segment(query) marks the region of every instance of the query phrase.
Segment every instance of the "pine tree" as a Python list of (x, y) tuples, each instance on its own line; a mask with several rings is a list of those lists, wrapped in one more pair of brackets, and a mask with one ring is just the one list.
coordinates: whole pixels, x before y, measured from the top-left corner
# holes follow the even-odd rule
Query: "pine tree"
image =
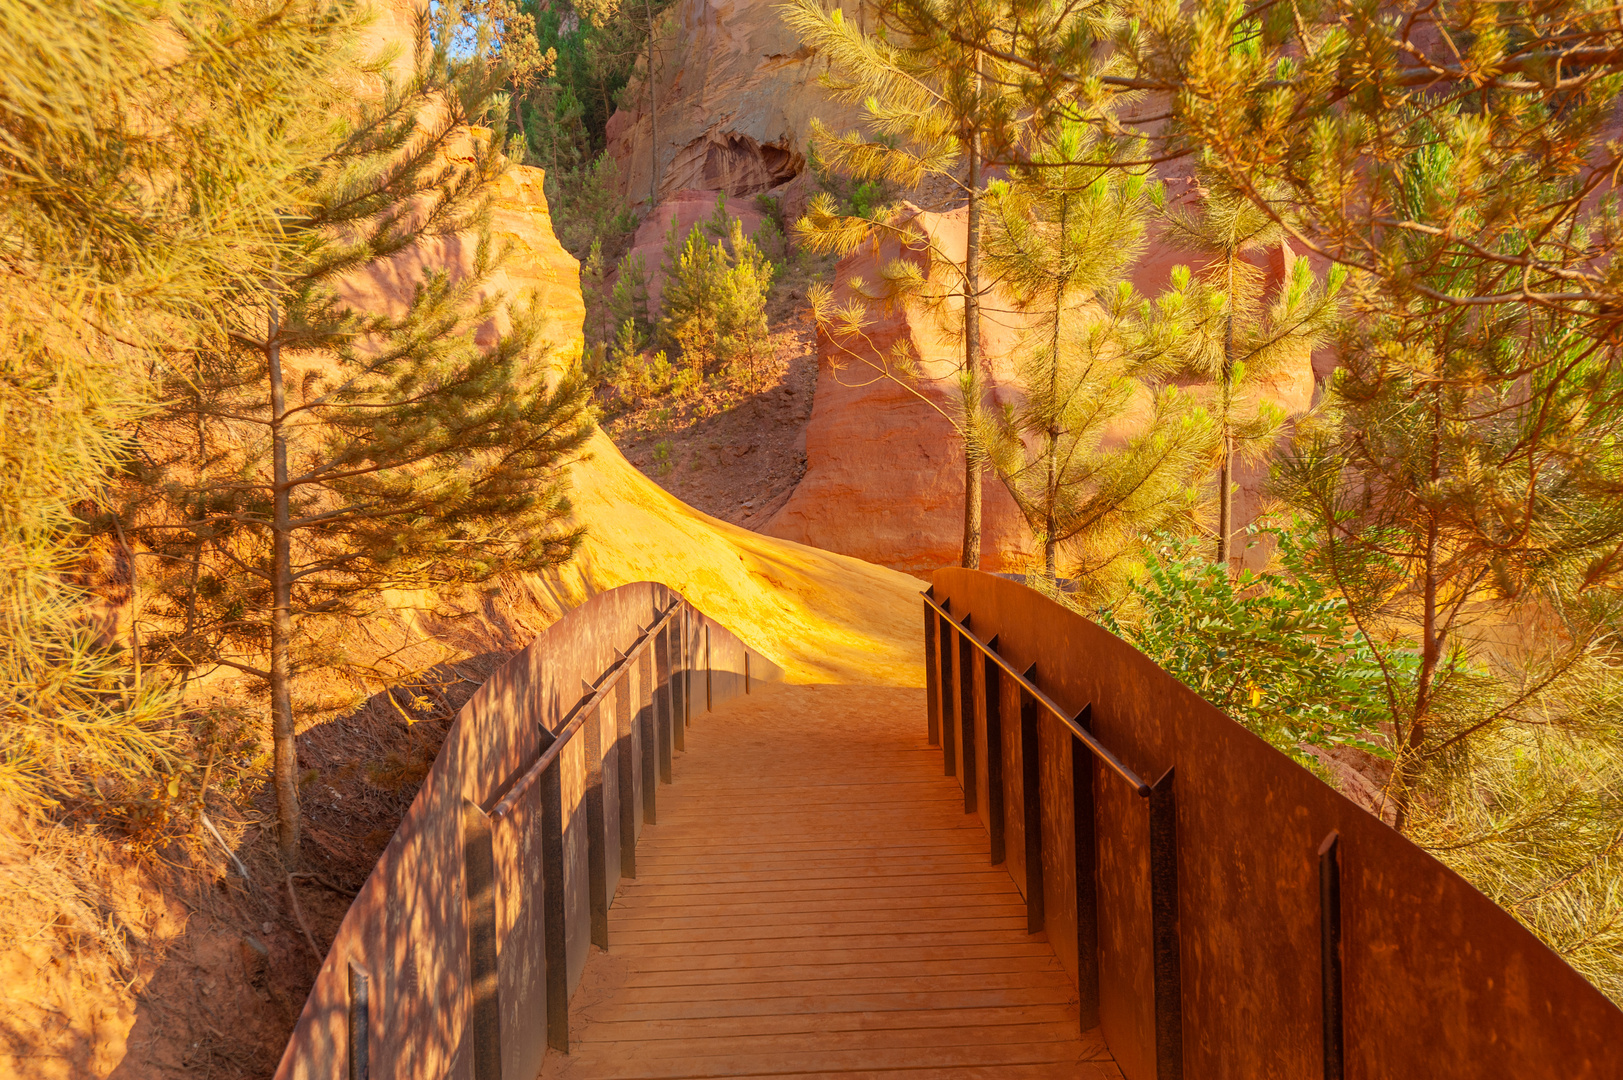
[[(221, 340), (224, 310), (236, 296), (261, 295), (275, 241), (275, 209), (297, 185), (292, 176), (320, 159), (337, 70), (351, 60), (342, 47), (357, 21), (347, 7), (296, 3), (265, 11), (221, 0), (160, 9), (103, 0), (44, 5), (28, 0), (0, 0), (0, 455), (0, 790), (24, 809), (69, 799), (115, 797), (170, 788), (185, 765), (175, 689), (152, 664), (148, 644), (106, 624), (81, 573), (93, 549), (83, 525), (107, 506), (109, 481), (128, 458), (130, 427), (157, 407), (150, 371), (170, 354)], [(106, 537), (137, 610), (147, 585), (127, 536)]]
[[(884, 235), (947, 271), (947, 286), (919, 279), (910, 260), (897, 260), (884, 269), (882, 282), (854, 283), (855, 302), (836, 306), (829, 290), (820, 287), (812, 296), (814, 314), (824, 334), (853, 342), (845, 351), (914, 391), (920, 374), (904, 355), (873, 358), (859, 345), (868, 322), (863, 309), (901, 302), (921, 303), (962, 339), (963, 355), (954, 376), (956, 405), (944, 414), (963, 442), (965, 487), (962, 565), (975, 568), (980, 562), (982, 479), (989, 450), (979, 431), (986, 376), (981, 336), (982, 307), (995, 286), (982, 267), (984, 196), (990, 171), (1022, 163), (1022, 142), (1060, 118), (1100, 123), (1118, 92), (1096, 81), (1116, 65), (1105, 43), (1121, 32), (1123, 21), (1115, 4), (1054, 5), (1023, 0), (885, 0), (861, 10), (876, 23), (872, 32), (845, 19), (842, 10), (826, 12), (813, 0), (798, 0), (785, 7), (785, 21), (830, 64), (824, 83), (836, 98), (862, 106), (867, 132), (835, 133), (814, 122), (812, 135), (827, 165), (858, 180), (879, 180), (903, 191), (917, 191), (926, 181), (946, 188), (967, 213), (967, 245), (961, 257), (947, 253), (903, 218), (883, 211), (846, 216), (828, 193), (813, 198), (795, 233), (812, 250), (847, 254), (865, 240)], [(1034, 49), (1069, 72), (1067, 80), (1031, 76), (1018, 51)], [(1104, 121), (1112, 146), (1126, 139), (1119, 125)]]
[(1215, 384), (1210, 410), (1220, 427), (1217, 460), (1218, 521), (1215, 561), (1229, 566), (1233, 534), (1234, 465), (1237, 457), (1257, 460), (1268, 456), (1286, 424), (1283, 410), (1257, 397), (1256, 386), (1293, 360), (1299, 360), (1328, 338), (1338, 314), (1338, 296), (1346, 273), (1336, 267), (1323, 284), (1315, 280), (1306, 259), (1295, 260), (1290, 276), (1270, 298), (1266, 293), (1266, 272), (1246, 258), (1279, 247), (1286, 235), (1277, 217), (1209, 171), (1199, 171), (1203, 189), (1198, 213), (1180, 207), (1164, 213), (1169, 238), (1180, 247), (1197, 251), (1208, 259), (1198, 272), (1199, 285), (1187, 302), (1193, 319), (1184, 336), (1182, 359), (1188, 370)]
[(665, 283), (661, 304), (661, 331), (667, 340), (679, 348), (697, 383), (714, 364), (730, 367), (741, 360), (754, 370), (764, 356), (768, 341), (765, 305), (775, 270), (753, 241), (742, 233), (742, 224), (727, 213), (724, 193), (719, 193), (713, 214), (707, 221), (696, 224), (684, 235), (673, 217), (665, 241)]
[[(565, 465), (588, 433), (585, 389), (575, 374), (552, 374), (542, 347), (543, 317), (526, 304), (484, 293), (496, 257), (484, 228), (484, 200), (506, 163), (499, 142), (470, 128), (486, 120), (499, 136), (507, 113), (497, 90), (501, 72), (475, 55), (454, 60), (447, 51), (457, 27), (431, 24), (425, 14), (418, 25), (415, 71), (407, 83), (355, 108), (319, 161), (302, 170), (296, 199), (279, 207), (285, 243), (264, 290), (241, 296), (230, 315), (228, 347), (184, 353), (162, 371), (171, 404), (144, 428), (126, 520), (155, 556), (153, 651), (181, 669), (235, 668), (265, 683), (270, 705), (280, 849), (290, 865), (299, 859), (300, 828), (292, 680), (296, 669), (343, 656), (327, 642), (319, 659), (311, 629), (322, 619), (361, 617), (379, 606), (385, 589), (446, 590), (558, 562), (571, 554), (581, 535), (560, 523), (567, 510)], [(431, 237), (471, 232), (479, 237), (469, 273), (419, 272), (409, 301), (399, 313), (357, 312), (342, 300), (333, 282), (392, 259), (397, 273), (416, 244)], [(512, 327), (484, 346), (477, 334), (505, 313)]]
[[(1101, 169), (1087, 162), (1095, 141), (1086, 127), (1073, 122), (1042, 143), (1028, 167), (1013, 170), (1007, 182), (993, 185), (989, 195), (988, 265), (1030, 320), (1017, 355), (1017, 385), (1024, 399), (991, 425), (992, 463), (1044, 549), (1044, 573), (1055, 582), (1062, 545), (1072, 554), (1074, 574), (1095, 594), (1111, 593), (1148, 535), (1187, 528), (1198, 500), (1197, 476), (1213, 449), (1214, 428), (1207, 415), (1169, 386), (1156, 394), (1151, 383), (1170, 369), (1176, 339), (1147, 314), (1123, 276), (1142, 250), (1152, 188), (1143, 174)], [(1121, 446), (1106, 446), (1111, 427), (1131, 423), (1141, 425)]]
[[(860, 179), (882, 179), (906, 191), (918, 188), (928, 177), (946, 182), (967, 207), (967, 245), (961, 261), (936, 250), (934, 264), (949, 267), (964, 353), (956, 378), (959, 401), (952, 420), (964, 444), (965, 488), (962, 566), (977, 567), (980, 562), (982, 481), (987, 449), (975, 436), (975, 417), (985, 391), (979, 308), (988, 289), (981, 272), (981, 226), (984, 158), (982, 142), (987, 127), (1002, 121), (1002, 110), (994, 107), (983, 54), (939, 31), (949, 25), (977, 37), (990, 22), (985, 6), (912, 5), (886, 0), (877, 6), (877, 28), (872, 34), (846, 20), (841, 9), (826, 12), (813, 0), (798, 0), (785, 8), (785, 19), (807, 45), (827, 58), (831, 70), (824, 82), (836, 99), (862, 104), (870, 131), (837, 134), (815, 121), (812, 135), (827, 166)], [(811, 250), (845, 254), (875, 233), (893, 236), (912, 249), (935, 244), (880, 212), (871, 217), (842, 214), (831, 195), (815, 196), (795, 232)], [(843, 322), (848, 337), (855, 312), (834, 312), (827, 289), (813, 296), (814, 316), (827, 333)], [(913, 281), (909, 287), (914, 299), (933, 287)], [(944, 296), (930, 296), (940, 310)]]

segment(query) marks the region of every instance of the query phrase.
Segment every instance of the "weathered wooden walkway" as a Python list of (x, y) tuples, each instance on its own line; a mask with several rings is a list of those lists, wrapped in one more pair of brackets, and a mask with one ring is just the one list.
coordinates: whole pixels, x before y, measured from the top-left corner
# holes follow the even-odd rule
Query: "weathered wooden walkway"
[(637, 849), (637, 879), (624, 881), (610, 911), (610, 950), (593, 953), (571, 1007), (572, 1053), (548, 1055), (544, 1078), (799, 1076), (1117, 1080), (1120, 1075), (1096, 1033), (1080, 1036), (1075, 987), (1042, 934), (1027, 934), (1025, 904), (1005, 867), (988, 865), (986, 834), (976, 817), (963, 815), (961, 789), (942, 773), (941, 750), (925, 746), (923, 690), (758, 685), (754, 694), (694, 717), (671, 787), (660, 788), (657, 823), (647, 827)]

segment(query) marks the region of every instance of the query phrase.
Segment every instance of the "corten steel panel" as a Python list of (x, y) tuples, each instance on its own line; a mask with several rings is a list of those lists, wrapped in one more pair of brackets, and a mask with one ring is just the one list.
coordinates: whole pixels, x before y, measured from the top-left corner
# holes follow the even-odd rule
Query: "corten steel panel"
[(540, 828), (541, 785), (533, 784), (518, 798), (511, 813), (493, 819), (492, 827), (498, 878), (503, 884), (498, 893), (499, 966), (503, 1072), (504, 1076), (522, 1075), (526, 1065), (540, 1061), (547, 1045), (542, 894), (542, 858)]
[(602, 821), (604, 840), (604, 865), (609, 898), (614, 897), (621, 874), (620, 825), (619, 755), (616, 743), (619, 731), (618, 716), (618, 699), (624, 692), (624, 684), (620, 683), (599, 710), (599, 735), (601, 755)]
[(939, 688), (937, 640), (937, 614), (926, 606), (924, 613), (925, 654), (926, 658), (926, 708), (927, 742), (933, 746), (939, 743)]
[[(1039, 687), (1067, 710), (1093, 703), (1092, 731), (1129, 767), (1150, 781), (1173, 765), (1177, 770), (1178, 896), (1185, 1076), (1204, 1078), (1318, 1077), (1322, 1069), (1317, 848), (1326, 833), (1339, 829), (1347, 1076), (1351, 1080), (1406, 1078), (1611, 1080), (1623, 1074), (1623, 1013), (1502, 910), (1445, 867), (1205, 702), (1137, 652), (1096, 625), (1012, 581), (952, 568), (934, 576), (935, 596), (974, 613), (978, 638), (1000, 634), (1000, 652), (1018, 669), (1037, 661)], [(1149, 1080), (1154, 1075), (1146, 805), (1117, 776), (1096, 768), (1095, 795), (1099, 845), (1101, 1020), (1106, 1040), (1129, 1080)], [(1044, 725), (1044, 874), (1061, 869), (1047, 857), (1050, 839), (1069, 850), (1069, 754), (1048, 756), (1070, 738), (1055, 722)], [(1045, 894), (1067, 908), (1049, 912), (1050, 933), (1060, 957), (1070, 965), (1061, 937), (1074, 931), (1074, 880)]]
[(974, 714), (973, 735), (975, 742), (974, 758), (977, 764), (975, 779), (976, 789), (975, 807), (982, 824), (990, 832), (992, 828), (991, 812), (990, 781), (993, 771), (989, 733), (991, 729), (986, 706), (987, 672), (982, 654), (977, 651), (972, 656)]
[[(625, 670), (623, 684), (626, 689), (626, 704), (619, 714), (619, 743), (622, 748), (621, 767), (629, 789), (629, 814), (632, 824), (629, 830), (633, 840), (641, 835), (645, 823), (643, 811), (643, 761), (642, 714), (645, 682), (638, 664), (630, 664)], [(622, 836), (627, 834), (623, 827)]]
[(566, 932), (568, 959), (568, 988), (573, 992), (583, 974), (590, 947), (591, 908), (585, 792), (586, 785), (585, 738), (577, 735), (564, 749), (560, 761), (565, 828), (564, 833)]

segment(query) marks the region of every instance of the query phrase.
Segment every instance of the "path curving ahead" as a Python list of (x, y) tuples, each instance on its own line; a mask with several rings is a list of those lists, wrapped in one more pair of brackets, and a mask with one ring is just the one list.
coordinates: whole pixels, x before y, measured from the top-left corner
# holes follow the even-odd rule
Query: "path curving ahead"
[(708, 713), (695, 711), (670, 787), (660, 787), (657, 823), (646, 827), (637, 847), (637, 879), (623, 880), (609, 914), (610, 950), (594, 950), (571, 1006), (571, 1054), (548, 1054), (542, 1078), (852, 1077), (1120, 1080), (1097, 1032), (1079, 1035), (1075, 987), (1043, 934), (1027, 934), (1025, 903), (1005, 868), (988, 863), (986, 834), (976, 817), (963, 814), (961, 789), (942, 773), (941, 751), (924, 742), (924, 690), (893, 688), (756, 684), (755, 692)]

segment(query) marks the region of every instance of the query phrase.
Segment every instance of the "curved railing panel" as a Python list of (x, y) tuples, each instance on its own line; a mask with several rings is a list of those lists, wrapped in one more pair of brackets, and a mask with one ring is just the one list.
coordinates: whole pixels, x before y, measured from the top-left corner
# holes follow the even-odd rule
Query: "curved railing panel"
[(657, 812), (656, 785), (671, 782), (671, 754), (682, 749), (690, 716), (748, 690), (751, 681), (781, 679), (781, 671), (664, 585), (642, 581), (596, 595), (557, 621), (486, 682), (458, 714), (425, 781), (336, 933), (276, 1073), (277, 1080), (443, 1077), (474, 1080), (536, 1075), (548, 1046), (568, 1046), (567, 1000), (582, 974), (590, 944), (606, 942), (608, 906), (621, 877), (634, 875), (636, 836)]
[[(1457, 875), (1210, 705), (1136, 650), (1089, 621), (1018, 583), (974, 571), (937, 571), (925, 608), (931, 734), (991, 834), (994, 861), (1004, 860), (1027, 896), (1033, 929), (1044, 928), (1078, 983), (1086, 1026), (1096, 1021), (1128, 1079), (1310, 1077), (1600, 1080), (1623, 1076), (1623, 1013), (1516, 921)], [(1118, 769), (1086, 747), (1078, 728), (1119, 761)]]

